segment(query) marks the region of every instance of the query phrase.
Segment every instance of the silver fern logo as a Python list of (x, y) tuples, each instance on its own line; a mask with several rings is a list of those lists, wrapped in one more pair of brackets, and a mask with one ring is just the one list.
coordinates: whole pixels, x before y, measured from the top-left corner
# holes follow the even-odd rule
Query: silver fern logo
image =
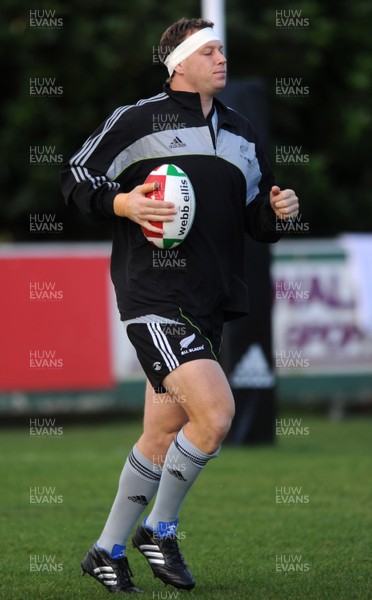
[(196, 334), (194, 333), (189, 336), (185, 338), (183, 338), (180, 342), (180, 348), (181, 356), (194, 352), (203, 351), (204, 349), (204, 344), (200, 345), (201, 346), (193, 347), (189, 348), (189, 347), (195, 339), (196, 338)]
[(189, 336), (181, 340), (180, 345), (180, 346), (182, 350), (188, 348), (188, 347), (194, 340), (196, 336), (196, 334), (194, 333)]

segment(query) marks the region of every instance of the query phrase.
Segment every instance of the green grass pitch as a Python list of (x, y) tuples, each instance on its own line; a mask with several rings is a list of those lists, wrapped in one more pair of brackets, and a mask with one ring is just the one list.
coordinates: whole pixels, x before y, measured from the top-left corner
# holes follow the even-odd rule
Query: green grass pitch
[[(192, 592), (178, 591), (154, 579), (142, 556), (130, 546), (128, 554), (136, 585), (144, 589), (143, 599), (157, 599), (244, 600), (352, 600), (372, 598), (372, 577), (371, 530), (372, 512), (371, 425), (368, 419), (355, 418), (333, 423), (325, 419), (304, 414), (301, 424), (308, 429), (308, 435), (281, 437), (273, 447), (225, 447), (218, 458), (209, 463), (184, 503), (180, 517), (181, 548), (198, 584)], [(140, 422), (135, 420), (97, 424), (88, 427), (63, 425), (63, 417), (57, 417), (55, 425), (62, 426), (61, 435), (31, 436), (28, 420), (20, 427), (1, 432), (1, 531), (2, 565), (0, 583), (0, 598), (6, 600), (94, 600), (109, 597), (107, 591), (89, 576), (80, 577), (80, 560), (99, 535), (116, 491), (118, 477), (124, 460), (140, 431)], [(35, 489), (48, 497), (48, 503), (34, 504)]]

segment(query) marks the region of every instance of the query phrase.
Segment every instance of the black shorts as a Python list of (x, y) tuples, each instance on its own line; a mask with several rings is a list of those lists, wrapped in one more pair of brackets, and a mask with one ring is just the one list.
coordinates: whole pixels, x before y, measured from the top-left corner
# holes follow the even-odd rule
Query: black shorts
[(189, 361), (200, 359), (209, 359), (218, 360), (222, 341), (223, 324), (224, 320), (223, 311), (219, 310), (205, 317), (193, 317), (179, 309), (165, 311), (161, 314), (151, 314), (131, 320), (126, 323), (128, 337), (135, 349), (140, 363), (145, 373), (156, 393), (163, 393), (167, 390), (162, 386), (163, 378), (180, 365)]

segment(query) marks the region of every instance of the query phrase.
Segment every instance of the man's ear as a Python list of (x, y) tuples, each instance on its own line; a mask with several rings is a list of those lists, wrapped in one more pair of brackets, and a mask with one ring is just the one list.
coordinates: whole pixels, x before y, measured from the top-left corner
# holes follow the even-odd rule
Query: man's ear
[(174, 72), (179, 73), (177, 74), (182, 74), (184, 73), (184, 69), (183, 68), (182, 63), (181, 63), (175, 67)]

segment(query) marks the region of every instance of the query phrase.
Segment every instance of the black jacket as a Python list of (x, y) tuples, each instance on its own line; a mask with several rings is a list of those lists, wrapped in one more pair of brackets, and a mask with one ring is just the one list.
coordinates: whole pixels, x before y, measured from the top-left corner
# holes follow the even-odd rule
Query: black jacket
[[(95, 219), (110, 218), (113, 223), (113, 247), (111, 261), (111, 274), (122, 320), (179, 307), (195, 316), (208, 315), (216, 309), (224, 310), (226, 320), (246, 314), (248, 310), (247, 288), (245, 278), (245, 231), (258, 242), (275, 242), (282, 236), (276, 229), (276, 217), (269, 203), (269, 193), (275, 179), (248, 119), (214, 99), (215, 119), (203, 117), (199, 93), (175, 92), (166, 86), (163, 93), (130, 106), (120, 107), (105, 121), (61, 170), (61, 186), (66, 202), (74, 202), (82, 212)], [(173, 163), (183, 170), (191, 180), (196, 196), (196, 212), (192, 229), (184, 242), (172, 250), (159, 250), (147, 241), (138, 225), (128, 219), (116, 217), (113, 211), (113, 200), (118, 192), (128, 192), (143, 182), (154, 168), (165, 163)], [(213, 128), (218, 116), (217, 131)]]

